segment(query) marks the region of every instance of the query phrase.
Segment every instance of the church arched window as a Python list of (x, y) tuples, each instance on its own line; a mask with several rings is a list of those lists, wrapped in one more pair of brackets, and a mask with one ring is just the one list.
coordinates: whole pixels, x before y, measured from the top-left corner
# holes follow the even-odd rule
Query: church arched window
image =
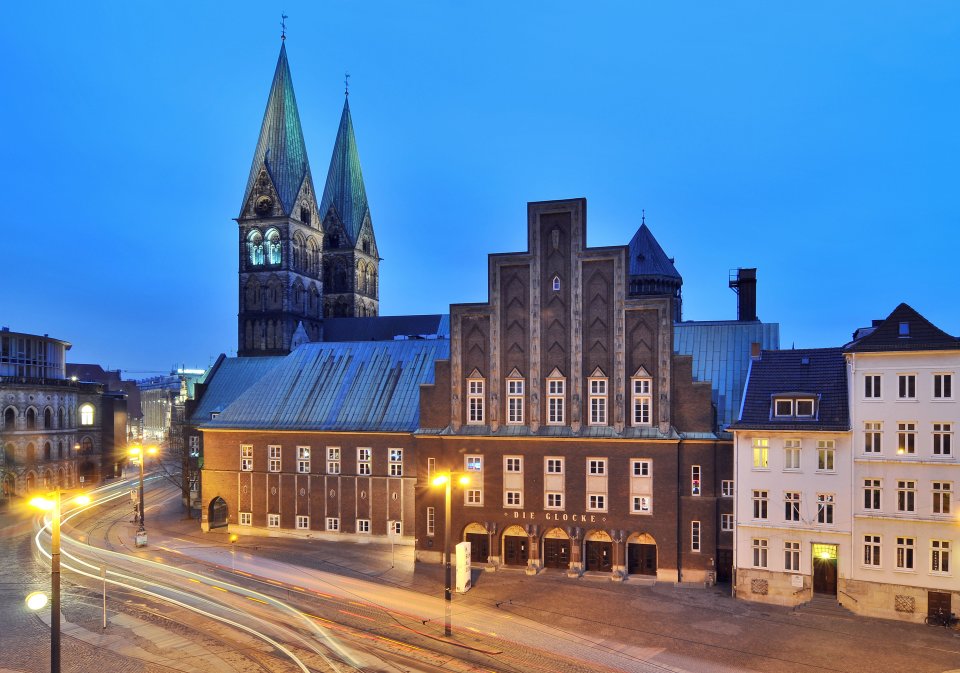
[(292, 254), (293, 268), (299, 271), (302, 271), (306, 269), (308, 265), (304, 260), (304, 239), (298, 235), (293, 238), (293, 247)]
[(247, 241), (248, 259), (250, 264), (254, 266), (260, 266), (264, 264), (264, 253), (263, 238), (259, 231), (253, 230), (248, 234)]
[(266, 234), (266, 249), (267, 263), (271, 265), (279, 265), (281, 262), (281, 240), (280, 233), (275, 229), (269, 229)]
[(306, 258), (305, 265), (308, 275), (315, 278), (319, 276), (320, 262), (321, 256), (319, 247), (315, 238), (311, 237), (307, 240), (306, 249)]

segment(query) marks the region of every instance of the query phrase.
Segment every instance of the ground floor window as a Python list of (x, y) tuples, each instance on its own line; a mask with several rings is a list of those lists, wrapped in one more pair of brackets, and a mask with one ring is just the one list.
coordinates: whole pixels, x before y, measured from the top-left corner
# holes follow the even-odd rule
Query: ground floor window
[(280, 514), (267, 514), (267, 524), (269, 528), (279, 528), (280, 524)]
[(799, 572), (800, 568), (800, 541), (788, 541), (784, 543), (784, 567), (785, 571)]
[(248, 512), (239, 512), (239, 519), (240, 525), (248, 526), (252, 525), (252, 513)]
[(753, 566), (759, 568), (766, 568), (768, 564), (767, 560), (768, 548), (768, 541), (764, 539), (753, 538), (752, 542), (753, 562)]
[(298, 515), (296, 518), (296, 529), (309, 529), (309, 516)]
[(932, 573), (945, 574), (949, 574), (950, 570), (950, 542), (945, 540), (931, 540), (931, 562), (930, 569)]
[(428, 536), (435, 536), (435, 507), (427, 507), (426, 527)]
[(880, 563), (881, 541), (879, 535), (864, 535), (863, 552), (864, 552), (863, 561), (864, 566), (880, 568)]
[(357, 519), (357, 532), (367, 534), (370, 532), (370, 521), (366, 519)]
[(914, 562), (915, 538), (911, 537), (897, 537), (897, 549), (896, 553), (897, 557), (896, 564), (897, 569), (902, 570), (914, 570)]
[(326, 522), (326, 531), (340, 531), (340, 525), (339, 518), (335, 517), (327, 517)]
[(392, 531), (391, 531), (394, 536), (402, 536), (402, 521), (392, 521), (391, 523), (392, 527)]

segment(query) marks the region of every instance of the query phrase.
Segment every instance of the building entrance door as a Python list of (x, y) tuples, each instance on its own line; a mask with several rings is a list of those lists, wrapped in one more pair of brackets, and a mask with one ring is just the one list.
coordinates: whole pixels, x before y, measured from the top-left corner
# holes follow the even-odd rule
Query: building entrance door
[(732, 550), (728, 549), (718, 549), (717, 552), (716, 578), (718, 583), (730, 583), (732, 580), (733, 554)]
[(601, 541), (586, 541), (586, 571), (612, 571), (612, 543)]
[(527, 565), (529, 550), (529, 541), (527, 537), (523, 537), (511, 535), (505, 535), (503, 539), (504, 557), (504, 563), (508, 565)]
[(656, 576), (657, 570), (657, 558), (656, 545), (632, 543), (628, 544), (627, 563), (627, 570), (629, 574), (647, 575)]
[(489, 555), (489, 536), (485, 533), (467, 533), (465, 537), (467, 542), (471, 543), (471, 563), (487, 563)]
[(815, 593), (829, 594), (833, 596), (837, 595), (837, 545), (813, 544), (813, 589)]
[(228, 525), (228, 507), (226, 502), (221, 498), (217, 496), (210, 504), (208, 510), (208, 521), (210, 528), (223, 527)]
[(570, 542), (568, 539), (546, 538), (543, 542), (544, 566), (546, 568), (566, 569), (569, 565), (570, 549)]
[(947, 616), (951, 614), (951, 594), (946, 592), (932, 591), (928, 591), (928, 616)]

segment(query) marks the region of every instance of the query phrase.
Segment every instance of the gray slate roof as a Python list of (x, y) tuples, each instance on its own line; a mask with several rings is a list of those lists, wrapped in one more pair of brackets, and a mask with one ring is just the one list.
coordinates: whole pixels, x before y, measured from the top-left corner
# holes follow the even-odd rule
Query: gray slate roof
[[(872, 329), (862, 332), (864, 335), (847, 344), (843, 349), (848, 352), (922, 351), (931, 350), (960, 350), (960, 339), (950, 335), (935, 326), (906, 303), (900, 303), (891, 314)], [(900, 336), (900, 323), (906, 323), (908, 327), (908, 335)]]
[[(846, 366), (842, 348), (823, 348), (819, 349), (797, 349), (778, 351), (763, 351), (759, 360), (752, 361), (739, 421), (732, 426), (731, 430), (752, 429), (785, 430), (846, 431), (850, 426), (848, 408)], [(812, 396), (818, 399), (816, 418), (807, 420), (777, 418), (773, 416), (772, 401), (776, 395)]]
[(629, 243), (628, 248), (629, 259), (628, 272), (629, 276), (650, 276), (682, 279), (675, 267), (673, 260), (667, 256), (645, 223), (643, 223)]
[(761, 349), (774, 350), (779, 348), (779, 323), (728, 321), (686, 321), (674, 324), (674, 352), (683, 355), (691, 355), (693, 359), (693, 376), (696, 381), (709, 381), (712, 386), (712, 397), (717, 409), (717, 423), (721, 431), (736, 420), (738, 414), (751, 360), (751, 343), (759, 343)]
[(426, 315), (326, 318), (323, 324), (323, 342), (360, 341), (389, 341), (399, 337), (450, 338), (449, 314), (431, 314)]
[(247, 184), (241, 209), (245, 207), (262, 166), (265, 165), (277, 191), (285, 214), (290, 214), (304, 180), (311, 179), (305, 144), (284, 44), (282, 44)]
[(420, 384), (434, 382), (434, 360), (449, 358), (449, 341), (440, 339), (369, 342), (310, 343), (299, 347), (240, 396), (215, 419), (202, 423), (203, 429), (240, 428), (268, 430), (411, 432), (418, 427)]
[(244, 357), (224, 358), (215, 369), (210, 372), (205, 381), (206, 386), (191, 419), (194, 424), (201, 424), (211, 419), (211, 413), (221, 412), (254, 384), (284, 360), (284, 356), (267, 356), (263, 357)]
[(358, 236), (369, 210), (348, 100), (345, 101), (320, 207), (320, 216), (324, 219), (332, 205), (350, 240), (351, 244), (356, 245)]

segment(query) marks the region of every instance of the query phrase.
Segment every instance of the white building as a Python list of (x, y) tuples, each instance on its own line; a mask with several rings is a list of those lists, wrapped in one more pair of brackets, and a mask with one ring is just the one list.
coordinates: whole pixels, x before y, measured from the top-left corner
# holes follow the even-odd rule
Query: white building
[(854, 440), (853, 490), (854, 494), (853, 543), (857, 551), (849, 578), (841, 587), (853, 600), (843, 604), (857, 612), (884, 617), (921, 620), (927, 613), (960, 611), (960, 568), (955, 567), (960, 537), (954, 493), (960, 478), (953, 433), (960, 423), (960, 409), (956, 389), (960, 367), (960, 340), (941, 331), (906, 304), (901, 304), (884, 320), (857, 332), (853, 341), (845, 347), (850, 385), (850, 409)]
[(841, 348), (762, 352), (751, 364), (739, 419), (731, 428), (735, 435), (735, 590), (737, 597), (792, 606), (810, 600), (814, 592), (837, 596), (858, 558), (850, 543), (852, 512), (850, 487), (852, 476), (851, 440), (844, 356)]

